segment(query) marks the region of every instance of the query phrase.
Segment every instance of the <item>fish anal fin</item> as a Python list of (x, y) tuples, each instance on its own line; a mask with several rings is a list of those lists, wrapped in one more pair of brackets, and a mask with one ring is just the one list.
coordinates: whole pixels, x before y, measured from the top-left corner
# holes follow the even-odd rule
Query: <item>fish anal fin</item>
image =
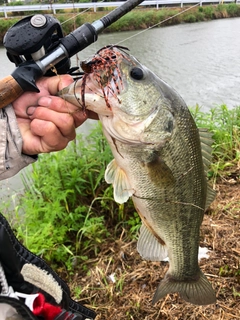
[(154, 235), (143, 223), (140, 229), (140, 235), (137, 244), (137, 249), (139, 253), (144, 260), (157, 261), (161, 261), (165, 259), (168, 255), (167, 249), (165, 244), (163, 240), (158, 237), (158, 240)]
[(124, 170), (118, 166), (116, 161), (114, 158), (108, 165), (105, 172), (105, 178), (106, 182), (113, 185), (114, 191), (114, 199), (116, 202), (121, 204), (125, 202), (133, 195), (134, 191), (131, 187), (127, 176)]
[(214, 304), (216, 301), (216, 296), (214, 291), (211, 285), (203, 273), (200, 270), (196, 280), (184, 281), (178, 281), (172, 278), (170, 274), (167, 273), (164, 279), (160, 283), (154, 295), (152, 303), (154, 304), (160, 299), (164, 297), (170, 293), (174, 293), (178, 292), (183, 299), (188, 302), (197, 305), (205, 305)]

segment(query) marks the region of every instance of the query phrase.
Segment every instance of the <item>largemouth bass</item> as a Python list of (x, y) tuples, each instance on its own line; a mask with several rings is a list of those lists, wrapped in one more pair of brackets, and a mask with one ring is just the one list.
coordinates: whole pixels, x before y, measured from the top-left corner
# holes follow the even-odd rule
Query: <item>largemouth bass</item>
[(82, 63), (82, 68), (86, 72), (82, 79), (61, 91), (59, 95), (68, 101), (82, 108), (94, 111), (98, 114), (103, 126), (104, 133), (110, 145), (114, 158), (107, 168), (105, 174), (106, 181), (113, 184), (115, 200), (119, 203), (125, 203), (131, 196), (136, 209), (142, 221), (137, 249), (143, 259), (154, 261), (160, 261), (169, 256), (169, 269), (159, 285), (153, 298), (153, 304), (169, 293), (179, 292), (182, 298), (191, 303), (199, 305), (205, 305), (214, 303), (216, 298), (212, 287), (200, 269), (198, 263), (199, 234), (204, 212), (214, 198), (214, 192), (207, 184), (206, 172), (211, 160), (211, 135), (205, 130), (198, 129), (185, 103), (176, 91), (123, 49), (119, 47), (110, 46), (102, 49), (91, 59)]

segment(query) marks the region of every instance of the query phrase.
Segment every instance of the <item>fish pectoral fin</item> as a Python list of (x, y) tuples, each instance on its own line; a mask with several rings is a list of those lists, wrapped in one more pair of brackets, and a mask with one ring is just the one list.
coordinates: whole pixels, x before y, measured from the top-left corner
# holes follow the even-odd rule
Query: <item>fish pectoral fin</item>
[(118, 166), (114, 158), (108, 165), (105, 172), (105, 181), (109, 184), (113, 184), (114, 182), (114, 178), (115, 180), (116, 173), (118, 169)]
[(115, 159), (113, 159), (108, 165), (105, 172), (105, 178), (106, 182), (113, 185), (114, 191), (114, 199), (116, 202), (121, 204), (125, 202), (133, 195), (134, 191), (131, 187), (127, 176), (124, 170), (118, 166)]
[(214, 291), (211, 285), (204, 274), (200, 270), (196, 281), (190, 280), (192, 281), (178, 281), (172, 278), (170, 274), (166, 274), (165, 278), (161, 281), (154, 295), (152, 303), (154, 304), (160, 299), (164, 297), (168, 294), (178, 292), (182, 298), (186, 301), (196, 305), (203, 305), (214, 304), (216, 301), (216, 296)]
[[(143, 224), (142, 225), (140, 229), (140, 235), (137, 244), (137, 249), (139, 253), (144, 260), (157, 261), (161, 261), (165, 259), (168, 255), (167, 248), (164, 242), (159, 237), (159, 240), (155, 237), (149, 229)], [(162, 243), (159, 242), (162, 241)]]

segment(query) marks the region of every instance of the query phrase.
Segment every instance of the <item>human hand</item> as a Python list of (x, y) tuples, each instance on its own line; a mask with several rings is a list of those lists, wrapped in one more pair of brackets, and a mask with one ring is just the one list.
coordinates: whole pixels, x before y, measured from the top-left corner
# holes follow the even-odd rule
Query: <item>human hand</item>
[(22, 152), (28, 155), (33, 155), (41, 153), (45, 153), (53, 151), (57, 151), (65, 148), (69, 142), (75, 138), (75, 128), (79, 126), (88, 118), (97, 119), (97, 115), (90, 112), (89, 111), (83, 112), (75, 106), (63, 100), (62, 98), (54, 96), (58, 91), (71, 84), (74, 80), (68, 75), (63, 75), (46, 78), (42, 78), (36, 83), (40, 91), (39, 93), (26, 92), (12, 103), (17, 119), (18, 124), (23, 140), (23, 145)]

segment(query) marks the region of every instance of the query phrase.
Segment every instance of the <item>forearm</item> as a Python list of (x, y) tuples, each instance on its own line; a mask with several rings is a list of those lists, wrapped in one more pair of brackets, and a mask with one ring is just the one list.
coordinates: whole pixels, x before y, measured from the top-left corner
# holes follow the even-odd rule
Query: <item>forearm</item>
[(22, 169), (28, 165), (36, 161), (37, 160), (32, 157), (22, 154), (22, 137), (20, 132), (18, 126), (14, 111), (10, 105), (5, 108), (0, 110), (0, 180), (6, 179), (16, 174)]

